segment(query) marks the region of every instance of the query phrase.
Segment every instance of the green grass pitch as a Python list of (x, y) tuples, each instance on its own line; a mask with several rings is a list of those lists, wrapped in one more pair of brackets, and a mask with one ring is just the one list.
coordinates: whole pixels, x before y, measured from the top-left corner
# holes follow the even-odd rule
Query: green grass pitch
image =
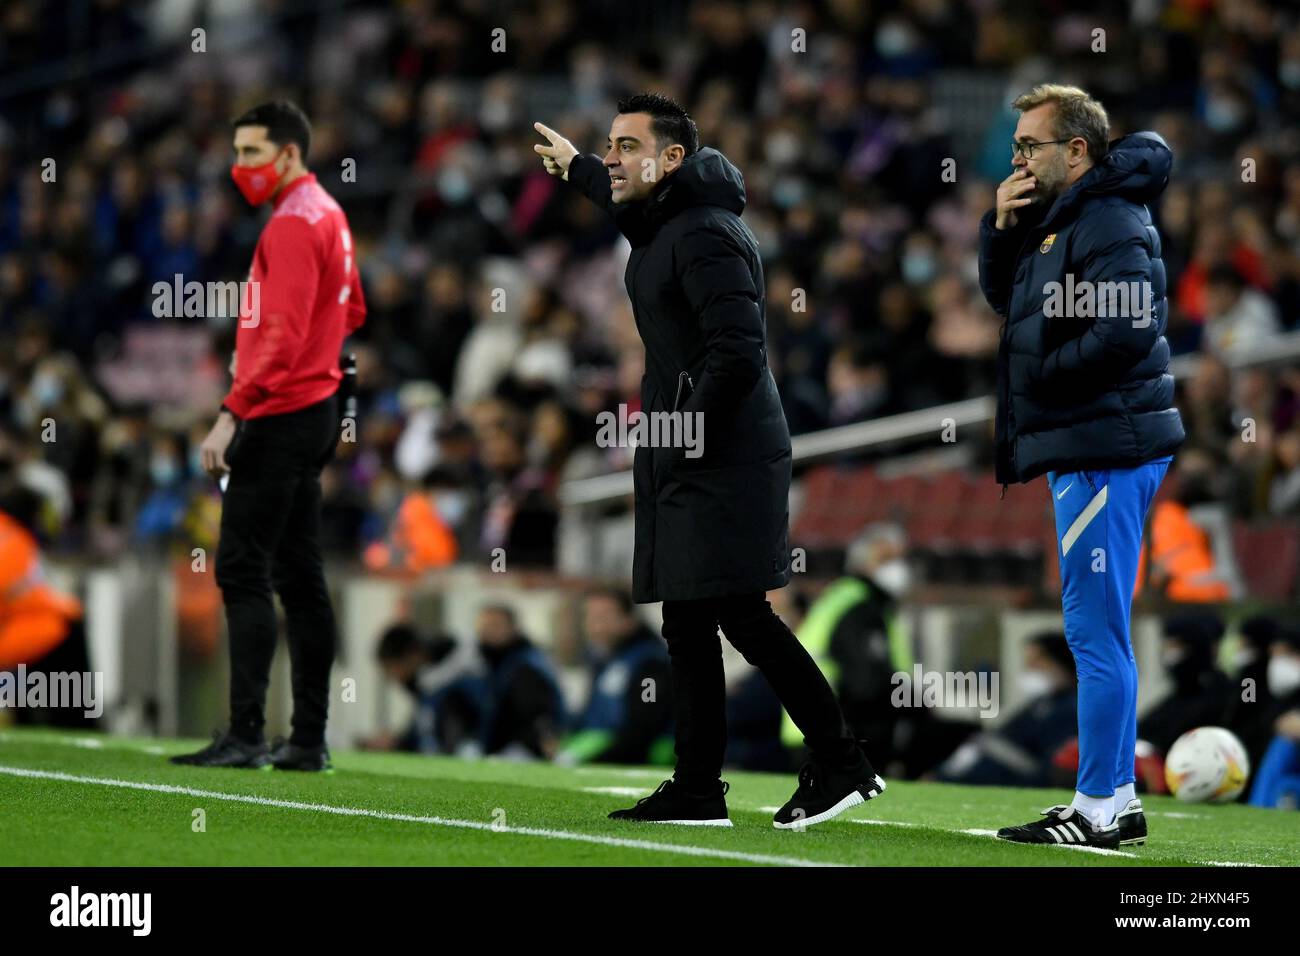
[(664, 774), (656, 769), (613, 767), (563, 768), (549, 765), (366, 753), (336, 753), (332, 774), (187, 768), (168, 765), (166, 755), (193, 748), (194, 741), (128, 739), (38, 731), (4, 730), (0, 732), (0, 865), (115, 865), (505, 865), (509, 866), (858, 865), (1062, 866), (1300, 865), (1300, 818), (1291, 813), (1238, 806), (1192, 805), (1161, 797), (1144, 800), (1152, 835), (1147, 845), (1115, 852), (1006, 844), (991, 837), (997, 827), (1033, 819), (1039, 809), (1067, 798), (1063, 791), (968, 787), (896, 781), (883, 796), (828, 823), (797, 832), (774, 830), (770, 813), (791, 794), (795, 776), (727, 772), (732, 829), (615, 823), (605, 813), (653, 789)]

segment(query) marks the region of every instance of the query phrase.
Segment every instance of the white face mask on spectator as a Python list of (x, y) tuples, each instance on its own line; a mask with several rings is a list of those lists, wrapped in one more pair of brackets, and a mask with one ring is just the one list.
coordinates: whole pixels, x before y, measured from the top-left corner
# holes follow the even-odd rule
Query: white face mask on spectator
[(896, 598), (903, 596), (911, 586), (912, 578), (910, 566), (902, 558), (894, 558), (879, 565), (871, 573), (870, 578)]
[(1026, 669), (1021, 672), (1017, 680), (1017, 689), (1024, 699), (1035, 699), (1051, 693), (1056, 685), (1049, 674), (1041, 670), (1035, 669)]
[(1274, 654), (1270, 659), (1267, 671), (1267, 679), (1269, 690), (1274, 697), (1283, 697), (1300, 687), (1300, 656)]

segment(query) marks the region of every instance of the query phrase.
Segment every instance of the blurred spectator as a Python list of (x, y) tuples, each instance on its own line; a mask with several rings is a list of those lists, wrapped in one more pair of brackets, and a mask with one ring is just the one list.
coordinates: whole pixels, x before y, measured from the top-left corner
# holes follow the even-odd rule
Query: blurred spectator
[[(907, 560), (907, 539), (898, 525), (884, 523), (868, 526), (849, 547), (845, 562), (845, 575), (828, 585), (812, 603), (796, 634), (832, 682), (847, 722), (859, 738), (871, 741), (873, 758), (885, 767), (918, 754), (917, 724), (927, 712), (923, 709), (897, 708), (891, 702), (895, 674), (911, 675), (913, 663), (912, 651), (897, 616), (897, 605), (911, 587), (911, 570)], [(801, 747), (803, 737), (787, 713), (782, 728), (782, 739), (787, 747)]]
[(1217, 725), (1222, 716), (1225, 703), (1232, 692), (1232, 684), (1216, 664), (1219, 643), (1224, 633), (1223, 621), (1214, 614), (1199, 612), (1185, 612), (1165, 619), (1161, 661), (1173, 685), (1172, 690), (1152, 706), (1139, 720), (1138, 737), (1165, 753), (1182, 734), (1197, 727)]
[(377, 656), (387, 680), (410, 694), (415, 700), (415, 715), (410, 727), (400, 734), (383, 733), (361, 744), (368, 749), (413, 751), (423, 753), (443, 753), (474, 757), (482, 754), (481, 734), (488, 703), (488, 687), (485, 679), (486, 667), (472, 643), (462, 643), (442, 634), (425, 641), (409, 624), (394, 624), (383, 633), (377, 646)]
[(492, 605), (479, 610), (475, 627), (479, 652), (486, 662), (487, 704), (483, 720), (481, 739), (484, 753), (514, 759), (552, 758), (556, 754), (564, 715), (562, 694), (547, 657), (525, 636), (519, 632), (513, 610), (503, 605)]
[(1264, 294), (1247, 286), (1234, 267), (1224, 265), (1210, 270), (1205, 289), (1205, 347), (1215, 354), (1229, 358), (1237, 358), (1260, 352), (1275, 343), (1281, 329), (1275, 304)]
[(1255, 776), (1249, 799), (1250, 805), (1283, 809), (1300, 809), (1300, 629), (1292, 628), (1280, 630), (1271, 649), (1268, 665), (1268, 687), (1274, 703), (1272, 708), (1274, 736), (1263, 757), (1256, 766)]
[[(1172, 601), (1193, 603), (1222, 602), (1233, 596), (1233, 589), (1219, 558), (1227, 548), (1222, 544), (1216, 553), (1215, 543), (1205, 526), (1207, 516), (1203, 510), (1198, 514), (1192, 509), (1215, 502), (1216, 497), (1214, 487), (1215, 466), (1204, 453), (1191, 449), (1180, 455), (1175, 462), (1173, 491), (1152, 506), (1148, 538), (1143, 544), (1139, 560), (1138, 582), (1147, 581), (1152, 588)], [(1226, 517), (1219, 513), (1208, 517), (1212, 518)]]
[(591, 652), (591, 681), (586, 706), (576, 724), (575, 733), (565, 741), (556, 759), (565, 764), (600, 762), (671, 765), (673, 761), (670, 673), (666, 647), (661, 637), (637, 618), (630, 594), (618, 587), (589, 590), (582, 603), (583, 627)]
[(1257, 615), (1243, 621), (1239, 627), (1240, 642), (1234, 663), (1238, 666), (1233, 676), (1236, 686), (1230, 692), (1221, 724), (1241, 740), (1248, 754), (1252, 767), (1258, 767), (1273, 736), (1273, 725), (1277, 716), (1274, 699), (1268, 678), (1271, 648), (1277, 638), (1279, 629), (1276, 619), (1263, 615)]
[(1074, 659), (1063, 633), (1049, 632), (1034, 636), (1026, 643), (1018, 690), (1025, 703), (997, 729), (980, 732), (960, 746), (938, 769), (934, 779), (946, 782), (1006, 786), (1049, 786), (1053, 784), (1053, 757), (1063, 744), (1077, 736), (1077, 707)]

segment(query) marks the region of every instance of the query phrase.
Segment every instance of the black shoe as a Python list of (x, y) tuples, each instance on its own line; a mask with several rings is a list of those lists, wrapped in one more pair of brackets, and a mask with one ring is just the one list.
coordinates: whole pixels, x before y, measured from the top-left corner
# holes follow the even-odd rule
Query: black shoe
[(614, 811), (608, 815), (608, 819), (685, 825), (731, 827), (724, 796), (729, 789), (729, 784), (721, 782), (712, 793), (700, 794), (688, 792), (677, 781), (670, 779), (664, 781), (653, 793), (639, 800), (633, 807)]
[(1116, 821), (1119, 829), (1120, 845), (1141, 845), (1146, 842), (1147, 834), (1147, 824), (1140, 799), (1133, 798), (1123, 810), (1118, 813)]
[(315, 772), (326, 772), (333, 770), (328, 749), (324, 743), (313, 747), (303, 747), (279, 738), (272, 748), (269, 759), (272, 766), (280, 770), (289, 770)]
[(774, 827), (784, 829), (797, 829), (829, 820), (850, 808), (878, 796), (886, 790), (886, 784), (864, 757), (860, 767), (852, 770), (828, 770), (816, 761), (805, 763), (798, 774), (799, 786), (789, 801), (777, 811), (773, 819)]
[(1020, 826), (1002, 828), (996, 833), (999, 839), (1022, 843), (1087, 846), (1118, 850), (1120, 843), (1120, 829), (1118, 823), (1114, 821), (1107, 827), (1096, 827), (1072, 806), (1058, 805), (1041, 811), (1045, 818)]
[(214, 733), (212, 743), (203, 749), (194, 753), (173, 756), (169, 759), (172, 764), (192, 766), (262, 769), (270, 765), (267, 745), (263, 742), (256, 744), (247, 743), (229, 734), (218, 731)]

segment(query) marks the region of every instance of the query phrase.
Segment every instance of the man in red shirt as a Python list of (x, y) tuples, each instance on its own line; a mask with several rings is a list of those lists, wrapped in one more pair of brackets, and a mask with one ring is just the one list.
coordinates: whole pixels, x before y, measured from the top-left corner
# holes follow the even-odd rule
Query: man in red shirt
[[(345, 337), (364, 322), (365, 308), (350, 231), (344, 213), (304, 165), (312, 134), (306, 116), (291, 102), (258, 105), (234, 121), (235, 183), (250, 204), (272, 203), (273, 211), (257, 244), (237, 331), (233, 384), (217, 420), (200, 449), (202, 467), (216, 479), (228, 474), (215, 574), (226, 608), (231, 659), (230, 728), (203, 751), (173, 758), (173, 762), (193, 765), (320, 770), (330, 767), (324, 737), (336, 628), (323, 571), (320, 547), (320, 472), (332, 455), (339, 437), (340, 350)], [(263, 736), (264, 703), (277, 632), (272, 589), (284, 605), (291, 658), (294, 708), (290, 740), (269, 753)]]

